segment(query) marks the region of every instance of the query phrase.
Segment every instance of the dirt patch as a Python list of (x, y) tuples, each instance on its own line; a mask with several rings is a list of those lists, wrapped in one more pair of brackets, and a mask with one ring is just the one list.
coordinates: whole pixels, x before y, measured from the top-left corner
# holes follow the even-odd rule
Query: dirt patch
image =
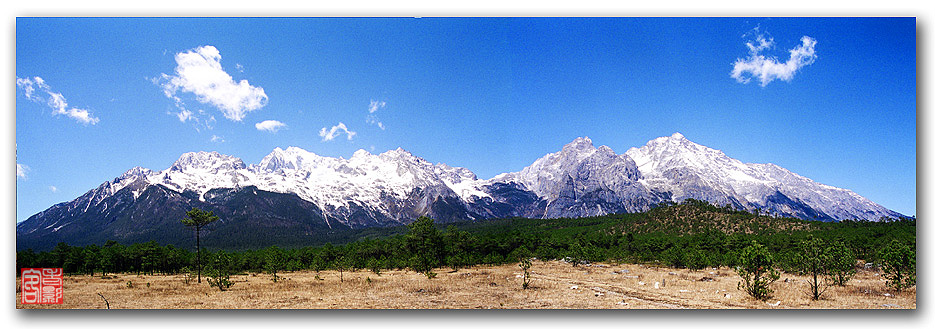
[(695, 271), (629, 264), (595, 264), (572, 267), (569, 263), (553, 262), (533, 262), (530, 289), (522, 289), (522, 271), (514, 264), (490, 267), (482, 266), (454, 271), (440, 269), (436, 278), (429, 280), (423, 275), (409, 271), (384, 271), (378, 276), (369, 271), (345, 272), (343, 283), (338, 272), (324, 271), (320, 273), (305, 271), (281, 274), (287, 279), (274, 283), (267, 275), (253, 273), (231, 277), (235, 284), (227, 291), (222, 292), (208, 286), (206, 282), (186, 284), (182, 276), (116, 274), (108, 277), (67, 276), (64, 285), (64, 305), (21, 305), (17, 280), (17, 308), (101, 309), (106, 306), (98, 294), (102, 294), (114, 309), (343, 309), (366, 308), (385, 309), (442, 308), (477, 309), (499, 308), (548, 309), (686, 309), (765, 308), (872, 309), (916, 308), (916, 288), (898, 293), (886, 287), (878, 272), (860, 271), (847, 286), (830, 288), (822, 300), (813, 301), (808, 298), (804, 277), (786, 274), (771, 286), (776, 291), (769, 301), (755, 301), (736, 288), (740, 279), (731, 269), (721, 268)]

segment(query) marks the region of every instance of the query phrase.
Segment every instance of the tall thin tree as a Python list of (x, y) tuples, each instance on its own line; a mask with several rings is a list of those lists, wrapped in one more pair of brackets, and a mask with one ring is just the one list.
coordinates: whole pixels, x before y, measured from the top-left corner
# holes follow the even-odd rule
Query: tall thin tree
[(219, 219), (213, 212), (205, 211), (198, 208), (194, 208), (186, 213), (187, 218), (182, 218), (181, 223), (194, 229), (196, 240), (196, 264), (198, 280), (198, 283), (201, 283), (201, 272), (202, 268), (201, 264), (200, 241), (200, 230), (207, 225)]

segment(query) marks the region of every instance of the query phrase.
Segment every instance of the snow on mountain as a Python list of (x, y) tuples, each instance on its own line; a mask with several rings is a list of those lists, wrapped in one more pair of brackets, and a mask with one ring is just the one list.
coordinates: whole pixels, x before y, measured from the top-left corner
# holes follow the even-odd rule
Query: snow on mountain
[(519, 172), (502, 174), (495, 177), (491, 182), (514, 182), (520, 184), (548, 202), (544, 217), (572, 217), (602, 215), (607, 213), (644, 211), (660, 200), (639, 183), (641, 175), (634, 161), (627, 156), (615, 154), (612, 149), (606, 146), (595, 148), (588, 137), (580, 137), (563, 147), (560, 152), (547, 154)]
[[(905, 216), (894, 211), (888, 209), (863, 197), (852, 191), (819, 183), (794, 173), (786, 169), (773, 164), (748, 164), (752, 167), (757, 169), (767, 177), (775, 181), (776, 190), (783, 195), (795, 197), (819, 212), (827, 215), (831, 218), (838, 220), (847, 219), (878, 220), (882, 217), (899, 218)], [(767, 201), (766, 208), (779, 213), (801, 218), (806, 218), (790, 209), (778, 207)]]
[[(420, 215), (441, 216), (445, 221), (516, 216), (540, 218), (593, 216), (614, 213), (644, 211), (661, 202), (692, 198), (743, 209), (808, 219), (831, 220), (855, 219), (876, 220), (883, 216), (903, 217), (851, 191), (818, 183), (775, 165), (743, 163), (719, 151), (691, 142), (678, 132), (670, 136), (657, 138), (619, 155), (607, 146), (595, 147), (588, 137), (577, 138), (557, 152), (548, 154), (517, 172), (501, 174), (489, 180), (480, 180), (468, 169), (441, 164), (433, 164), (400, 148), (375, 155), (363, 150), (356, 151), (350, 159), (326, 157), (295, 147), (277, 148), (256, 164), (247, 165), (239, 158), (214, 152), (186, 152), (168, 169), (157, 171), (137, 167), (68, 203), (62, 203), (34, 216), (41, 219), (43, 227), (61, 225), (53, 214), (86, 211), (91, 208), (104, 213), (133, 202), (149, 187), (160, 186), (201, 202), (214, 198), (208, 192), (217, 189), (239, 190), (253, 186), (258, 190), (294, 196), (316, 205), (328, 226), (333, 220), (352, 227), (404, 223)], [(110, 198), (126, 188), (119, 198)]]
[[(466, 169), (442, 164), (435, 165), (400, 148), (376, 155), (360, 149), (349, 159), (324, 157), (296, 147), (290, 147), (284, 150), (277, 147), (257, 164), (247, 166), (238, 158), (213, 152), (195, 152), (183, 154), (170, 168), (157, 172), (141, 168), (135, 168), (114, 181), (127, 184), (134, 178), (140, 178), (148, 185), (161, 185), (178, 192), (192, 191), (198, 194), (201, 201), (205, 201), (205, 193), (216, 188), (241, 188), (252, 185), (262, 190), (279, 193), (294, 194), (305, 200), (317, 204), (329, 215), (335, 215), (342, 223), (355, 207), (365, 207), (370, 211), (379, 211), (383, 217), (401, 221), (400, 215), (391, 212), (390, 208), (398, 208), (416, 193), (429, 193), (421, 196), (431, 203), (436, 197), (452, 197), (461, 198), (487, 196), (478, 187), (480, 182), (474, 173)], [(112, 195), (120, 189), (113, 185), (99, 196)]]
[(756, 170), (738, 160), (726, 156), (723, 152), (691, 142), (678, 132), (668, 137), (660, 137), (650, 141), (644, 147), (632, 148), (625, 153), (635, 161), (644, 178), (640, 182), (650, 189), (670, 193), (670, 199), (677, 201), (692, 198), (710, 201), (719, 204), (731, 204), (738, 206), (757, 201), (764, 189), (771, 189), (777, 182), (769, 179)]
[(833, 220), (853, 219), (876, 220), (883, 216), (898, 217), (902, 216), (862, 197), (851, 191), (818, 183), (773, 164), (761, 164), (745, 163), (727, 156), (723, 152), (691, 142), (678, 132), (671, 136), (655, 138), (641, 148), (632, 148), (625, 153), (635, 161), (643, 178), (639, 182), (654, 192), (668, 194), (672, 201), (679, 201), (689, 198), (699, 199), (722, 205), (729, 204), (738, 208), (753, 211), (758, 209), (781, 215), (810, 219)]
[(192, 152), (183, 154), (169, 169), (151, 174), (146, 177), (148, 184), (160, 184), (178, 192), (189, 190), (198, 192), (203, 202), (203, 194), (213, 188), (233, 188), (252, 185), (253, 175), (250, 174), (242, 160), (238, 158), (213, 152)]

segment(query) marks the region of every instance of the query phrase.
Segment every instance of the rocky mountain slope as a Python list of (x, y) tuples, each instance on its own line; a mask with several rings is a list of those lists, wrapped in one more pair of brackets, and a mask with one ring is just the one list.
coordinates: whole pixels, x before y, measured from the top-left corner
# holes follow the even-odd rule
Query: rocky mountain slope
[(750, 164), (728, 157), (722, 152), (691, 142), (679, 133), (649, 141), (646, 145), (618, 154), (606, 146), (595, 147), (589, 138), (577, 138), (557, 152), (548, 154), (518, 172), (501, 174), (489, 180), (478, 179), (469, 169), (431, 163), (400, 148), (376, 155), (359, 149), (350, 159), (324, 157), (296, 147), (276, 148), (257, 164), (246, 165), (241, 159), (215, 152), (184, 153), (170, 168), (160, 171), (136, 167), (69, 202), (57, 204), (17, 225), (17, 248), (63, 241), (75, 244), (100, 243), (108, 239), (130, 242), (154, 239), (183, 242), (189, 234), (178, 222), (186, 210), (197, 207), (215, 211), (223, 220), (212, 230), (247, 240), (252, 235), (282, 234), (293, 237), (351, 228), (403, 225), (424, 214), (442, 222), (511, 217), (549, 218), (594, 216), (613, 213), (646, 211), (658, 203), (692, 198), (760, 213), (820, 220), (877, 220), (881, 217), (904, 217), (852, 192), (812, 181), (773, 164)]

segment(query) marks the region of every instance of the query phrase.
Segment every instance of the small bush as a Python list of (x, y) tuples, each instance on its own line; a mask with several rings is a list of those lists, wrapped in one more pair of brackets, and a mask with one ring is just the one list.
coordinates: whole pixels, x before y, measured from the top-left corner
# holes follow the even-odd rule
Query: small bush
[(916, 257), (915, 252), (909, 246), (894, 240), (880, 252), (879, 258), (881, 259), (884, 276), (887, 280), (887, 286), (894, 288), (897, 292), (915, 285), (916, 281)]
[(523, 280), (522, 287), (524, 290), (527, 289), (531, 280), (530, 274), (529, 270), (531, 266), (531, 262), (529, 258), (523, 258), (520, 262), (519, 266), (520, 266), (523, 271)]
[(769, 288), (769, 285), (779, 279), (779, 273), (773, 268), (774, 264), (773, 256), (769, 252), (766, 247), (754, 241), (752, 245), (744, 248), (741, 252), (738, 261), (740, 265), (737, 268), (737, 273), (741, 276), (742, 281), (738, 283), (738, 289), (744, 291), (756, 299), (761, 300), (765, 300), (769, 298), (773, 290)]
[(211, 257), (206, 273), (209, 286), (213, 287), (217, 287), (220, 291), (224, 291), (231, 287), (234, 283), (230, 281), (231, 267), (231, 257), (227, 252), (219, 251)]
[(210, 274), (206, 279), (210, 286), (219, 288), (220, 291), (224, 291), (230, 288), (234, 283), (229, 280), (229, 276), (210, 276)]
[(842, 286), (846, 285), (856, 272), (855, 266), (856, 262), (856, 256), (854, 252), (845, 246), (844, 242), (838, 241), (833, 243), (828, 247), (827, 251), (829, 258), (829, 273), (833, 285)]
[(810, 238), (801, 242), (799, 246), (799, 253), (796, 258), (797, 269), (807, 277), (805, 281), (809, 287), (809, 294), (812, 300), (816, 300), (820, 299), (821, 295), (829, 288), (830, 282), (827, 278), (830, 270), (830, 257), (821, 240), (811, 236)]
[(686, 266), (691, 270), (699, 270), (703, 269), (707, 267), (709, 263), (709, 259), (705, 253), (697, 249), (693, 249), (686, 255), (685, 260)]
[(190, 284), (197, 279), (197, 273), (190, 268), (186, 266), (187, 267), (184, 267), (179, 271), (182, 276), (182, 280), (186, 285)]
[(370, 270), (373, 273), (378, 276), (381, 276), (381, 272), (382, 262), (374, 258), (368, 261), (367, 266)]

